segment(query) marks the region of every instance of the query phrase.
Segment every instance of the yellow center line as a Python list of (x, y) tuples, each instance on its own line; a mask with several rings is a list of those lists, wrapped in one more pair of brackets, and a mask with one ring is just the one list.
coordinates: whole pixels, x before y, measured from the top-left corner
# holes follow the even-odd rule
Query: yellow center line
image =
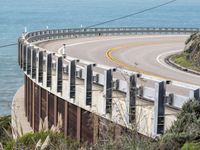
[(181, 41), (175, 40), (177, 41), (167, 40), (169, 41), (157, 42), (140, 43), (128, 43), (130, 44), (121, 45), (108, 49), (105, 54), (107, 59), (108, 59), (115, 64), (119, 65), (119, 67), (123, 67), (125, 69), (136, 72), (141, 73), (143, 74), (152, 76), (166, 80), (176, 80), (168, 77), (161, 76), (157, 74), (145, 71), (141, 69), (137, 68), (135, 67), (137, 66), (130, 65), (125, 63), (119, 59), (113, 56), (113, 53), (119, 50), (128, 48), (133, 47), (145, 46), (150, 45), (155, 45), (171, 43), (178, 43), (183, 41)]

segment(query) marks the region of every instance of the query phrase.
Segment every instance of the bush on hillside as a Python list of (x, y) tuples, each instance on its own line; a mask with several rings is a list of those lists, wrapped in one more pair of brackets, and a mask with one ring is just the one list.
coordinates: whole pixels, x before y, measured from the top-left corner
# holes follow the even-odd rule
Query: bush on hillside
[(0, 143), (2, 143), (2, 145), (5, 145), (7, 142), (8, 141), (12, 139), (11, 128), (10, 123), (11, 125), (11, 116), (3, 116), (5, 117), (0, 117)]
[[(44, 150), (45, 149), (68, 149), (72, 150), (81, 149), (89, 149), (93, 150), (93, 149), (97, 150), (106, 149), (118, 150), (119, 149), (123, 150), (142, 149), (154, 150), (155, 149), (167, 150), (188, 149), (195, 150), (200, 148), (200, 105), (199, 101), (195, 100), (191, 100), (184, 104), (180, 113), (178, 114), (177, 119), (169, 130), (157, 140), (156, 139), (152, 140), (153, 139), (146, 138), (140, 135), (136, 132), (130, 133), (125, 133), (120, 137), (116, 140), (109, 136), (109, 137), (101, 139), (94, 145), (92, 146), (88, 144), (81, 144), (69, 138), (65, 138), (64, 135), (58, 132), (48, 131), (43, 130), (39, 132), (26, 134), (19, 138), (15, 141), (8, 142), (8, 143), (5, 149), (7, 150), (16, 149), (41, 149), (42, 146)], [(110, 134), (105, 134), (108, 135)]]
[(183, 150), (200, 150), (200, 143), (192, 142), (190, 143), (185, 143), (184, 146), (180, 149)]
[(63, 134), (50, 131), (45, 132), (43, 131), (39, 132), (31, 133), (26, 134), (19, 138), (15, 141), (14, 140), (6, 144), (5, 150), (20, 149), (42, 149), (47, 150), (64, 149), (77, 150), (80, 146), (80, 144), (76, 141), (69, 138), (65, 138)]
[(163, 149), (169, 149), (171, 150), (176, 149), (180, 149), (185, 143), (190, 142), (200, 142), (200, 105), (199, 101), (195, 100), (190, 100), (190, 101), (184, 104), (181, 111), (178, 115), (177, 119), (169, 130), (161, 137), (160, 144), (160, 148)]
[(187, 58), (197, 66), (200, 67), (200, 60), (199, 62), (200, 58), (200, 32), (199, 32), (192, 34), (185, 43), (186, 44), (184, 50), (188, 55), (188, 57)]

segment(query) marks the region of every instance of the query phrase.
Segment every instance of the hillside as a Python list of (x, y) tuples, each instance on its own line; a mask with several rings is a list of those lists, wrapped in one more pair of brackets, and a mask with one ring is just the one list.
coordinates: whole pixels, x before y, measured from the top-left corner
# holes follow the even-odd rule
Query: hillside
[(188, 54), (186, 58), (187, 59), (192, 62), (195, 66), (200, 67), (200, 32), (197, 32), (199, 33), (192, 34), (185, 43), (186, 45), (184, 51), (187, 55)]

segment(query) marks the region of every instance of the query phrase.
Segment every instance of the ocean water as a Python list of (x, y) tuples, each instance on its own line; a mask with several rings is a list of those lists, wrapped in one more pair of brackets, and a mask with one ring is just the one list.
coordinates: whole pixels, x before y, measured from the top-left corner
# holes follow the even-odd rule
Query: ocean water
[[(22, 0), (0, 0), (0, 46), (5, 44), (16, 43), (17, 39), (24, 30), (25, 26), (29, 32), (30, 31), (45, 29), (47, 25), (50, 29), (55, 28), (65, 28), (87, 26), (118, 17), (142, 10), (167, 1), (168, 0), (95, 0)], [(124, 26), (147, 27), (200, 27), (200, 18), (199, 20), (200, 12), (200, 0), (179, 0), (169, 5), (135, 16), (103, 25), (103, 27), (116, 27)], [(11, 47), (3, 48), (0, 49), (0, 115), (10, 114), (10, 111), (12, 99), (16, 91), (23, 83), (23, 75), (17, 64), (17, 49), (16, 45)]]

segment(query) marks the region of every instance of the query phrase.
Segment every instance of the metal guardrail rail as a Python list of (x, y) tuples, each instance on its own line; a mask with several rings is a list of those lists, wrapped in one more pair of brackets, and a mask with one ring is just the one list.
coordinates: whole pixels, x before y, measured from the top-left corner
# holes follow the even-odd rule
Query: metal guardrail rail
[(28, 33), (25, 35), (25, 39), (29, 42), (33, 42), (39, 40), (49, 39), (53, 39), (58, 38), (56, 39), (63, 38), (81, 37), (88, 36), (97, 36), (122, 35), (126, 35), (145, 34), (190, 34), (195, 32), (199, 32), (200, 30), (199, 28), (148, 28), (142, 27), (144, 28), (134, 27), (126, 27), (122, 28), (85, 28), (65, 29), (59, 29), (47, 30), (32, 32)]
[[(182, 88), (190, 88), (191, 94), (187, 96), (179, 95), (175, 93), (170, 93), (165, 89), (168, 82), (158, 78), (143, 74), (126, 70), (119, 68), (114, 68), (75, 58), (68, 56), (64, 56), (61, 54), (54, 53), (36, 46), (34, 43), (40, 42), (48, 40), (53, 40), (69, 38), (89, 37), (100, 36), (111, 36), (145, 34), (191, 34), (200, 31), (198, 28), (142, 28), (130, 27), (126, 28), (90, 28), (86, 29), (82, 28), (78, 29), (62, 29), (48, 30), (25, 33), (19, 38), (18, 42), (19, 64), (25, 73), (27, 75), (35, 82), (45, 88), (49, 91), (64, 99), (74, 99), (75, 95), (75, 76), (80, 79), (84, 80), (86, 106), (91, 106), (92, 97), (91, 99), (92, 84), (97, 84), (104, 87), (105, 106), (100, 113), (104, 114), (111, 113), (112, 109), (110, 105), (112, 102), (112, 97), (113, 89), (120, 92), (126, 93), (126, 102), (129, 108), (126, 113), (125, 111), (127, 122), (131, 122), (132, 117), (129, 114), (127, 118), (127, 113), (134, 112), (136, 97), (138, 96), (144, 99), (147, 99), (154, 102), (155, 111), (154, 116), (154, 126), (155, 134), (162, 134), (164, 127), (160, 125), (164, 121), (158, 117), (165, 115), (163, 113), (166, 105), (175, 108), (181, 108), (184, 103), (190, 98), (199, 98), (199, 87), (197, 86), (179, 82), (172, 82), (172, 86), (176, 86)], [(69, 90), (67, 97), (62, 95), (63, 82), (63, 76), (65, 75), (69, 77)], [(155, 82), (156, 87), (147, 87), (137, 84), (137, 78), (141, 78)], [(127, 75), (128, 82), (122, 79), (114, 78), (113, 75), (116, 72), (123, 73)], [(93, 70), (96, 67), (102, 69), (105, 73), (100, 73)], [(55, 76), (56, 82), (51, 78)], [(46, 73), (42, 72), (46, 69)]]

